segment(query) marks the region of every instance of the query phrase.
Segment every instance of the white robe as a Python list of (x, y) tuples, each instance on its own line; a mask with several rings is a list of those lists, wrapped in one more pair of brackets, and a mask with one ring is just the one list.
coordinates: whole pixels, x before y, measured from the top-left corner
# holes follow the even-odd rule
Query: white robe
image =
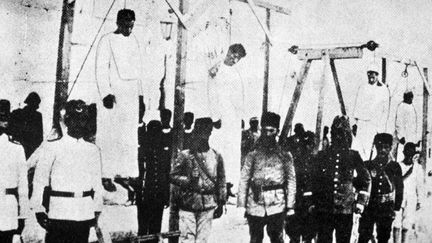
[[(405, 142), (407, 143), (409, 142), (416, 143), (420, 140), (417, 134), (417, 114), (414, 106), (403, 102), (398, 105), (396, 112), (395, 127), (395, 136), (396, 138), (395, 143), (399, 141), (401, 138), (405, 138)], [(400, 144), (399, 143), (397, 153), (397, 158), (403, 158), (403, 151), (404, 145)]]
[(376, 134), (386, 132), (386, 125), (388, 119), (389, 103), (389, 91), (385, 86), (381, 86), (366, 84), (360, 87), (357, 94), (353, 116), (357, 121), (358, 130), (353, 142), (352, 149), (358, 150), (363, 159), (364, 160), (368, 160), (370, 156), (373, 140)]
[(104, 36), (100, 40), (96, 55), (96, 78), (101, 100), (108, 94), (113, 94), (116, 99), (113, 109), (106, 109), (101, 102), (98, 106), (98, 123), (96, 138), (96, 143), (101, 149), (103, 165), (103, 177), (113, 177), (117, 175), (124, 177), (138, 177), (138, 134), (137, 136), (139, 109), (138, 96), (142, 94), (141, 78), (142, 62), (139, 45), (136, 38), (132, 33), (128, 38), (120, 34), (109, 33)]
[(221, 119), (222, 123), (222, 127), (219, 129), (214, 129), (210, 141), (210, 146), (215, 148), (219, 152), (221, 153), (225, 163), (226, 181), (233, 183), (234, 187), (233, 191), (235, 191), (239, 183), (241, 160), (241, 119), (244, 118), (244, 89), (242, 81), (235, 67), (232, 67), (221, 64), (219, 69), (215, 78), (209, 80), (209, 95), (212, 117), (214, 121)]

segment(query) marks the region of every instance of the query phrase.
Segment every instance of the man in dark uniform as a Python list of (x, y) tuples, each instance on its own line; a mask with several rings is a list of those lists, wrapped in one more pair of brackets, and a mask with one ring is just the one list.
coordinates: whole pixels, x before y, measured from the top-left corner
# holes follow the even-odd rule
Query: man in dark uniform
[(41, 100), (39, 96), (36, 92), (31, 92), (27, 97), (24, 102), (27, 105), (23, 108), (14, 110), (11, 115), (11, 126), (13, 138), (22, 144), (24, 148), (26, 156), (27, 160), (31, 155), (39, 146), (43, 140), (43, 128), (42, 117), (41, 113), (37, 111), (39, 107)]
[(283, 145), (284, 149), (292, 153), (292, 154), (294, 158), (298, 152), (299, 154), (301, 142), (303, 138), (305, 131), (302, 123), (297, 123), (294, 128), (294, 135), (291, 136), (287, 138), (287, 139)]
[[(353, 224), (353, 213), (361, 213), (367, 203), (369, 196), (369, 188), (371, 180), (370, 176), (358, 152), (350, 149), (352, 141), (351, 129), (347, 116), (336, 116), (331, 127), (331, 146), (326, 150), (318, 153), (314, 163), (313, 184), (312, 196), (315, 205), (311, 207), (316, 213), (317, 217), (318, 243), (329, 243), (333, 242), (333, 231), (336, 230), (336, 242), (341, 243), (349, 243)], [(357, 201), (354, 189), (358, 192)], [(354, 174), (358, 175), (354, 179)]]
[(372, 185), (370, 201), (363, 214), (360, 220), (359, 235), (360, 233), (359, 243), (366, 243), (373, 238), (374, 223), (377, 225), (377, 233), (378, 243), (387, 243), (390, 237), (392, 224), (395, 216), (395, 211), (399, 211), (401, 207), (403, 196), (403, 186), (402, 171), (400, 166), (398, 163), (391, 160), (390, 152), (392, 148), (393, 136), (390, 134), (382, 133), (376, 135), (374, 141), (377, 151), (377, 156), (371, 161), (366, 161), (365, 164), (372, 177)]
[(169, 184), (170, 162), (169, 158), (171, 150), (164, 150), (164, 146), (162, 143), (162, 126), (160, 122), (152, 119), (147, 126), (147, 131), (145, 135), (142, 148), (143, 160), (144, 165), (139, 167), (145, 167), (145, 182), (141, 198), (137, 199), (138, 217), (139, 227), (138, 234), (141, 235), (160, 233), (161, 228), (162, 216), (164, 207), (169, 205)]
[(241, 149), (242, 153), (241, 162), (241, 166), (243, 166), (246, 155), (253, 150), (255, 142), (257, 141), (260, 135), (259, 126), (259, 121), (257, 117), (252, 117), (249, 122), (250, 128), (243, 132), (242, 135), (242, 145)]
[(296, 193), (295, 214), (286, 218), (285, 230), (291, 241), (296, 243), (300, 241), (301, 236), (304, 242), (310, 242), (316, 234), (316, 223), (313, 216), (309, 211), (312, 201), (312, 176), (311, 172), (312, 170), (313, 152), (315, 141), (315, 136), (313, 132), (309, 131), (304, 133), (303, 138), (299, 141), (301, 150), (294, 159), (294, 164), (296, 176)]

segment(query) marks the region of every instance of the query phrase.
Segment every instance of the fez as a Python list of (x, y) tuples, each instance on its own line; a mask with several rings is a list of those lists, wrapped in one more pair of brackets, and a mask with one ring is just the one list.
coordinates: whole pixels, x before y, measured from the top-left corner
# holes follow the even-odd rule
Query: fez
[(335, 140), (341, 139), (345, 141), (338, 141), (346, 144), (343, 145), (350, 147), (352, 142), (352, 138), (351, 129), (349, 121), (349, 118), (346, 116), (336, 116), (333, 121), (331, 128), (331, 133), (332, 141), (337, 141)]
[(393, 136), (391, 134), (385, 133), (380, 133), (376, 135), (374, 139), (374, 142), (376, 146), (378, 145), (382, 145), (386, 144), (388, 145), (392, 145), (393, 141)]
[(263, 114), (261, 118), (261, 126), (264, 127), (269, 126), (277, 128), (279, 128), (280, 122), (280, 117), (278, 114), (271, 112), (267, 112)]

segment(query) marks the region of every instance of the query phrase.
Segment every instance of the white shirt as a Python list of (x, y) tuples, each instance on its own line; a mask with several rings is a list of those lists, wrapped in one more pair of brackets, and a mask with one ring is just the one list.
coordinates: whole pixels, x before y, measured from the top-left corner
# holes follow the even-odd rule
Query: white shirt
[(378, 127), (380, 127), (379, 131), (384, 131), (386, 123), (389, 106), (389, 93), (388, 89), (384, 86), (379, 86), (375, 85), (365, 84), (360, 87), (357, 93), (354, 110), (354, 118), (364, 121), (370, 121)]
[(398, 139), (405, 138), (406, 142), (412, 142), (416, 143), (418, 141), (417, 134), (417, 115), (415, 109), (413, 105), (402, 102), (399, 105), (396, 112), (396, 117), (395, 124), (396, 134)]
[(81, 193), (85, 191), (89, 191), (93, 189), (95, 193), (93, 200), (91, 196), (74, 198), (68, 197), (50, 197), (49, 211), (48, 215), (50, 219), (68, 220), (81, 221), (93, 219), (96, 211), (101, 211), (102, 203), (101, 162), (100, 152), (97, 146), (87, 142), (82, 139), (76, 139), (65, 134), (60, 140), (46, 143), (40, 152), (39, 162), (37, 163), (34, 179), (34, 190), (31, 201), (33, 209), (37, 212), (44, 212), (45, 209), (42, 205), (44, 187), (51, 185), (52, 190), (57, 191)]
[[(0, 165), (1, 169), (0, 174), (0, 231), (5, 231), (17, 229), (18, 225), (18, 218), (25, 218), (29, 215), (28, 192), (27, 170), (24, 150), (22, 146), (9, 141), (9, 137), (3, 133), (0, 137), (0, 152), (1, 156)], [(9, 188), (18, 188), (18, 195), (19, 205), (14, 195), (7, 195), (5, 190)]]
[(425, 192), (423, 184), (424, 184), (424, 173), (422, 168), (420, 164), (418, 164), (418, 159), (414, 159), (413, 165), (407, 165), (402, 162), (399, 162), (401, 167), (403, 177), (407, 173), (410, 168), (413, 167), (413, 171), (409, 176), (404, 179), (404, 186), (403, 205), (405, 208), (407, 204), (409, 208), (410, 207), (415, 207), (418, 202), (423, 202), (425, 198)]

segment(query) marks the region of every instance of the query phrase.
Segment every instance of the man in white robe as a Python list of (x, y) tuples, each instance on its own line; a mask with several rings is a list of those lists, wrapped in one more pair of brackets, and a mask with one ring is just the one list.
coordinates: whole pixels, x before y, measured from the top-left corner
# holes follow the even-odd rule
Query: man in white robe
[(124, 178), (133, 177), (138, 177), (138, 135), (137, 131), (139, 122), (142, 118), (144, 105), (143, 101), (141, 81), (142, 59), (138, 40), (132, 32), (135, 20), (135, 15), (133, 11), (128, 9), (123, 9), (118, 12), (117, 19), (117, 30), (107, 34), (102, 37), (97, 48), (96, 59), (96, 78), (100, 96), (102, 101), (99, 106), (98, 113), (96, 143), (101, 149), (103, 165), (103, 177), (106, 178), (120, 177)]
[(226, 179), (236, 187), (232, 189), (235, 192), (239, 182), (241, 161), (241, 121), (244, 116), (244, 89), (242, 81), (234, 65), (242, 58), (246, 56), (246, 52), (244, 48), (241, 44), (233, 44), (230, 47), (224, 60), (209, 70), (210, 79), (208, 85), (210, 107), (213, 120), (216, 121), (216, 127), (221, 126), (219, 130), (215, 130), (211, 139), (210, 144), (221, 153), (224, 158), (226, 171)]
[(368, 69), (367, 73), (368, 79), (368, 83), (360, 86), (356, 96), (353, 114), (354, 120), (357, 127), (357, 133), (353, 141), (352, 148), (359, 152), (363, 160), (369, 160), (372, 147), (373, 140), (376, 134), (386, 132), (386, 127), (388, 118), (389, 102), (389, 92), (387, 86), (378, 80), (379, 74), (378, 67), (375, 65), (371, 65)]
[[(415, 144), (420, 140), (417, 134), (417, 114), (413, 104), (413, 99), (414, 97), (413, 92), (408, 90), (404, 93), (403, 97), (403, 101), (398, 106), (396, 111), (395, 128), (395, 137), (394, 142), (399, 144), (396, 145), (398, 146), (394, 146), (394, 155), (398, 158), (402, 158), (403, 154), (402, 155), (403, 147), (406, 143), (411, 142)], [(396, 147), (397, 149), (397, 156), (396, 154)]]

